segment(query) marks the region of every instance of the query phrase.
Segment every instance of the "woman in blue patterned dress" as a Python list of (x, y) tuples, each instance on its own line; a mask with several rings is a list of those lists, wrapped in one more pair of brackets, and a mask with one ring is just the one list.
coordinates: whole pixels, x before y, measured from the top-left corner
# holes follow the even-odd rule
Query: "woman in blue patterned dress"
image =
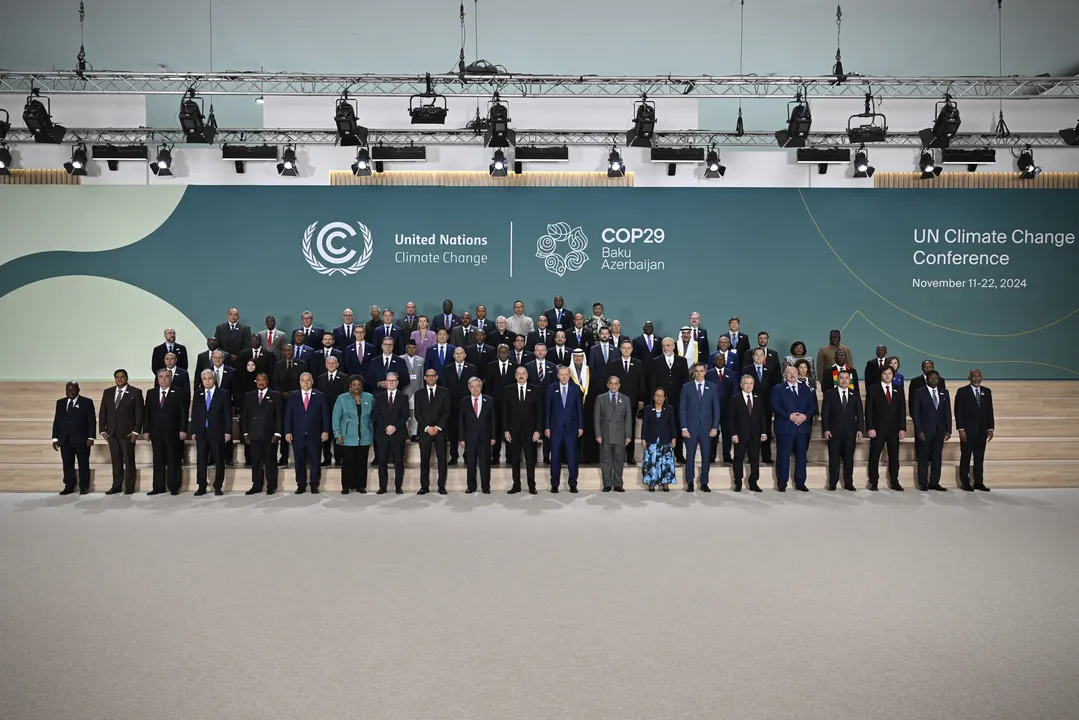
[(678, 431), (676, 425), (674, 409), (665, 403), (665, 392), (663, 388), (657, 388), (653, 396), (654, 406), (644, 408), (641, 437), (643, 449), (642, 470), (642, 480), (649, 490), (654, 492), (657, 484), (665, 493), (676, 480), (675, 461), (673, 447)]

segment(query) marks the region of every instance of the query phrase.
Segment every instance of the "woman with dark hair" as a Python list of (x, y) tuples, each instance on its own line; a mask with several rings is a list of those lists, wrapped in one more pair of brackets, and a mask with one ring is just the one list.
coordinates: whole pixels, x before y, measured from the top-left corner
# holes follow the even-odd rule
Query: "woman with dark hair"
[(800, 358), (795, 361), (794, 366), (798, 371), (798, 382), (803, 384), (811, 390), (815, 392), (816, 388), (816, 379), (809, 374), (810, 370), (810, 364), (807, 358)]
[(903, 392), (904, 384), (904, 376), (899, 372), (900, 362), (899, 358), (896, 356), (890, 356), (887, 361), (886, 365), (892, 368), (894, 373), (892, 384), (901, 394)]
[(416, 347), (416, 355), (421, 359), (425, 358), (427, 350), (437, 344), (437, 337), (434, 331), (429, 329), (429, 318), (425, 315), (420, 315), (417, 319), (417, 325), (418, 329), (412, 332), (410, 336), (415, 343)]
[(807, 356), (807, 349), (803, 341), (795, 341), (790, 347), (790, 353), (784, 360), (782, 364), (782, 372), (785, 372), (786, 367), (797, 367), (798, 361), (803, 360), (808, 364), (807, 376), (815, 387), (816, 377), (812, 359)]
[(335, 441), (342, 449), (342, 467), (341, 472), (342, 494), (347, 495), (352, 489), (366, 494), (368, 460), (368, 453), (373, 440), (373, 429), (372, 416), (374, 399), (372, 395), (363, 391), (364, 380), (360, 375), (353, 375), (348, 378), (349, 392), (338, 396), (333, 408), (332, 424)]
[(674, 443), (678, 433), (674, 409), (665, 402), (665, 390), (661, 387), (657, 387), (653, 396), (653, 406), (643, 409), (642, 421), (641, 442), (643, 447), (642, 472), (642, 481), (653, 493), (658, 484), (665, 493), (676, 480)]

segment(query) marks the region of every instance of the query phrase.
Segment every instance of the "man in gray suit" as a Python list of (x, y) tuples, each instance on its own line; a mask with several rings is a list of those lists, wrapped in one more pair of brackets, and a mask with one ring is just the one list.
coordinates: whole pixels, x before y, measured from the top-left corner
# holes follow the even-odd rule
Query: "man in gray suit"
[(631, 442), (635, 415), (630, 406), (630, 400), (620, 392), (620, 378), (616, 375), (611, 375), (607, 380), (608, 393), (598, 397), (595, 402), (594, 421), (596, 440), (600, 447), (600, 459), (602, 474), (603, 492), (623, 492), (623, 473), (625, 462), (627, 444)]
[(280, 362), (284, 360), (284, 347), (287, 342), (286, 336), (284, 332), (276, 328), (276, 320), (274, 316), (270, 315), (265, 318), (266, 329), (260, 330), (257, 334), (261, 342), (261, 347), (264, 352), (272, 353), (275, 359), (275, 363)]
[(406, 354), (400, 357), (408, 368), (408, 378), (401, 378), (401, 387), (409, 401), (409, 419), (407, 425), (408, 435), (412, 442), (418, 442), (417, 425), (415, 417), (414, 394), (424, 386), (424, 359), (416, 354), (417, 348), (414, 340), (409, 339), (406, 344)]

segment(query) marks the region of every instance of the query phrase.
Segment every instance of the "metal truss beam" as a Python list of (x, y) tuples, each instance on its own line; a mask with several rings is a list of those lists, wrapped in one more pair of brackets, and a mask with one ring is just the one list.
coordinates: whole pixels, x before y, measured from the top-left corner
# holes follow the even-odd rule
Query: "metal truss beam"
[[(497, 90), (503, 98), (552, 96), (557, 97), (671, 97), (792, 98), (799, 92), (811, 99), (863, 97), (868, 91), (880, 98), (900, 99), (941, 98), (946, 92), (954, 98), (1007, 99), (1079, 99), (1079, 77), (876, 77), (852, 75), (839, 83), (835, 77), (713, 76), (658, 76), (652, 77), (497, 74), (440, 74), (430, 76), (435, 91), (447, 96), (489, 97)], [(0, 93), (28, 94), (33, 86), (46, 95), (96, 93), (153, 95), (166, 94), (179, 95), (194, 87), (203, 95), (307, 95), (338, 96), (346, 88), (351, 96), (408, 97), (426, 92), (426, 75), (322, 75), (318, 74), (237, 72), (225, 73), (148, 73), (96, 71), (79, 75), (73, 71), (51, 72), (0, 72)]]
[[(214, 144), (333, 145), (339, 141), (335, 131), (324, 129), (218, 129)], [(742, 135), (731, 133), (690, 130), (655, 134), (653, 144), (657, 147), (717, 146), (778, 148), (773, 132), (748, 132)], [(88, 144), (130, 144), (134, 143), (186, 145), (182, 130), (175, 128), (131, 128), (127, 129), (69, 129), (65, 142), (69, 144), (80, 140)], [(470, 130), (462, 129), (428, 130), (373, 130), (369, 131), (369, 144), (402, 145), (483, 145), (483, 137)], [(580, 131), (516, 130), (516, 145), (572, 145), (620, 147), (625, 145), (625, 131)], [(950, 145), (964, 148), (1033, 146), (1045, 147), (1066, 145), (1057, 133), (1014, 133), (1007, 137), (985, 134), (959, 134)], [(922, 147), (918, 133), (890, 133), (886, 142), (871, 144), (867, 147)], [(818, 146), (853, 146), (845, 133), (812, 133), (808, 144)], [(9, 143), (30, 143), (34, 140), (27, 130), (12, 128), (5, 139)], [(194, 143), (191, 148), (206, 147)]]

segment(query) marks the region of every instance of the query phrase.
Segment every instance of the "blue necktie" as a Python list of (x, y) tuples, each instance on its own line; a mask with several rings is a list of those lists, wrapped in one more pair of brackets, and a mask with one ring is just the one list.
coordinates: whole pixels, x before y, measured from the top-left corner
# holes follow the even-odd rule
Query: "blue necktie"
[(211, 403), (212, 397), (212, 393), (205, 393), (206, 403), (207, 418), (203, 427), (208, 427), (208, 415)]
[(439, 359), (440, 357), (440, 365), (443, 365), (445, 361), (445, 350), (444, 346), (440, 346)]

